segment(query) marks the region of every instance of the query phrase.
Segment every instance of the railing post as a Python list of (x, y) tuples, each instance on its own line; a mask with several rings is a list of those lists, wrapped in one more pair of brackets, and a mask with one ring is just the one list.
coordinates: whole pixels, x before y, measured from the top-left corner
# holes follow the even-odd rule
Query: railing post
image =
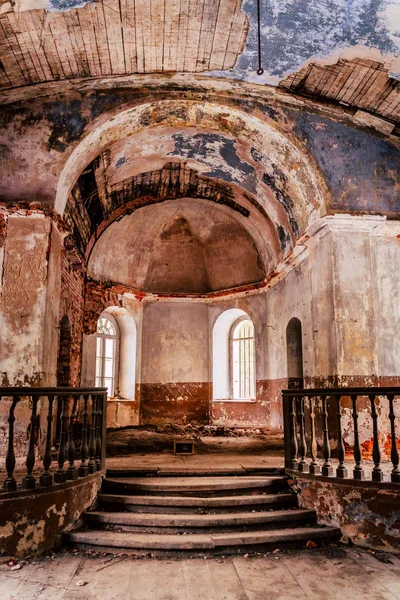
[(362, 457), (360, 444), (359, 440), (358, 423), (357, 400), (357, 395), (351, 395), (352, 403), (352, 413), (354, 429), (354, 454), (355, 466), (353, 472), (353, 478), (356, 480), (364, 480), (365, 476), (363, 468), (361, 467), (361, 463)]
[(291, 433), (290, 408), (290, 404), (291, 400), (288, 394), (283, 393), (282, 397), (283, 401), (283, 414), (284, 436), (284, 441), (285, 463), (285, 468), (291, 469)]
[(103, 393), (101, 397), (102, 414), (101, 415), (102, 422), (101, 439), (101, 469), (104, 470), (106, 469), (106, 453), (107, 431), (107, 393)]
[(89, 467), (87, 463), (88, 449), (88, 434), (87, 436), (88, 428), (88, 405), (89, 395), (84, 393), (83, 400), (84, 400), (82, 416), (83, 420), (82, 431), (81, 452), (80, 450), (81, 459), (81, 463), (78, 469), (78, 473), (80, 477), (84, 477), (89, 475)]
[(10, 492), (16, 490), (16, 481), (13, 475), (16, 463), (14, 449), (14, 430), (15, 414), (14, 416), (15, 409), (20, 399), (18, 395), (13, 398), (9, 413), (8, 423), (9, 423), (8, 441), (8, 445), (5, 464), (6, 465), (7, 477), (4, 483), (4, 487), (5, 491)]
[(89, 461), (88, 465), (89, 469), (89, 473), (92, 474), (97, 471), (97, 467), (95, 459), (96, 449), (96, 420), (97, 416), (96, 409), (96, 395), (92, 393), (91, 396), (91, 413), (90, 428), (89, 451)]
[(369, 397), (371, 404), (371, 415), (373, 423), (373, 447), (372, 456), (374, 464), (375, 465), (372, 471), (372, 480), (378, 482), (383, 482), (383, 474), (382, 470), (380, 466), (381, 458), (381, 454), (379, 445), (378, 430), (378, 417), (376, 409), (375, 398), (375, 394), (371, 394)]
[(309, 473), (309, 466), (306, 460), (307, 449), (306, 445), (305, 430), (305, 425), (304, 402), (304, 395), (299, 400), (299, 416), (300, 434), (299, 438), (300, 442), (299, 447), (300, 459), (298, 467), (299, 471), (303, 473)]
[(297, 437), (297, 425), (296, 402), (296, 398), (293, 396), (291, 399), (290, 425), (290, 432), (291, 454), (291, 469), (296, 470), (298, 469), (298, 461), (297, 456), (298, 452)]
[(313, 397), (309, 396), (310, 412), (310, 435), (311, 433), (310, 448), (312, 461), (310, 465), (310, 473), (314, 475), (320, 474), (320, 467), (316, 460), (317, 456), (317, 446), (315, 430), (315, 405)]
[(51, 486), (53, 482), (53, 478), (49, 471), (52, 460), (51, 446), (52, 444), (52, 429), (53, 409), (54, 395), (48, 395), (47, 427), (46, 434), (46, 442), (44, 455), (43, 460), (44, 471), (40, 477), (40, 484), (43, 486)]
[(22, 482), (23, 489), (34, 489), (36, 485), (35, 479), (32, 473), (35, 463), (35, 439), (36, 419), (37, 405), (39, 397), (35, 396), (32, 396), (32, 408), (30, 424), (30, 431), (28, 451), (27, 456), (26, 463), (27, 473)]
[(75, 465), (75, 461), (76, 451), (75, 444), (73, 436), (73, 430), (74, 422), (76, 415), (76, 409), (77, 405), (78, 397), (74, 396), (73, 398), (69, 421), (68, 434), (67, 454), (68, 458), (69, 464), (66, 475), (68, 480), (74, 480), (78, 479), (78, 471)]
[(343, 440), (341, 420), (341, 407), (340, 403), (341, 399), (341, 396), (337, 396), (336, 400), (337, 402), (337, 427), (338, 431), (337, 448), (337, 456), (339, 464), (336, 470), (336, 476), (339, 478), (348, 478), (348, 473), (347, 469), (344, 464), (345, 458), (345, 449)]
[(391, 481), (394, 483), (400, 483), (399, 457), (399, 452), (397, 446), (395, 425), (394, 400), (394, 394), (388, 394), (389, 406), (389, 416), (391, 427), (391, 461), (393, 465), (393, 469), (391, 473)]
[(65, 436), (67, 423), (68, 419), (67, 406), (67, 397), (62, 395), (62, 405), (60, 419), (60, 432), (58, 454), (57, 458), (58, 464), (58, 468), (54, 476), (54, 481), (57, 483), (61, 483), (65, 482), (67, 478), (66, 473), (64, 469), (65, 457)]
[(330, 459), (331, 454), (329, 440), (328, 419), (327, 404), (326, 399), (326, 395), (321, 395), (322, 405), (323, 427), (323, 454), (324, 462), (322, 468), (322, 476), (333, 476), (333, 467), (331, 466)]
[(101, 445), (102, 423), (102, 409), (101, 411), (102, 403), (102, 397), (98, 393), (96, 396), (96, 408), (97, 406), (96, 413), (96, 444), (95, 459), (97, 471), (101, 471)]

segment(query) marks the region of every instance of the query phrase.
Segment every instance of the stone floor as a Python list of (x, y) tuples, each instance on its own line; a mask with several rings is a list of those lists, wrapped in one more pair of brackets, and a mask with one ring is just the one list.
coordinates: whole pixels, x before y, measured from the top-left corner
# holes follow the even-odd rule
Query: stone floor
[(26, 561), (20, 570), (11, 571), (4, 564), (0, 568), (0, 600), (246, 600), (301, 600), (305, 599), (326, 600), (391, 600), (400, 599), (400, 557), (369, 552), (353, 547), (331, 546), (323, 549), (316, 548), (306, 550), (278, 552), (252, 557), (200, 558), (179, 560), (148, 558), (137, 559), (119, 555), (105, 555), (91, 556), (87, 554), (69, 553), (58, 554), (36, 561)]

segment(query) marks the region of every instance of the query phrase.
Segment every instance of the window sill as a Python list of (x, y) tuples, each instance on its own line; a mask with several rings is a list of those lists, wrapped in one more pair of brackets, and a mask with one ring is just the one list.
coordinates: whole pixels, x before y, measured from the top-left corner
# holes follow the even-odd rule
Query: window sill
[(129, 398), (111, 397), (107, 397), (107, 402), (134, 402), (135, 400), (135, 398)]
[(213, 399), (213, 402), (217, 402), (234, 403), (255, 403), (257, 402), (256, 399), (239, 399), (231, 398), (228, 398), (224, 399)]

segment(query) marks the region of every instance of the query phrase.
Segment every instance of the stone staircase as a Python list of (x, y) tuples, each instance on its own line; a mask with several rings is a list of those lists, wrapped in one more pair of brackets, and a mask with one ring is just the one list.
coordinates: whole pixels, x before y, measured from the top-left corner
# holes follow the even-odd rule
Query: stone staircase
[(177, 471), (163, 473), (128, 471), (108, 472), (95, 508), (82, 514), (83, 524), (80, 529), (64, 534), (64, 541), (77, 548), (116, 553), (141, 554), (176, 554), (193, 555), (199, 553), (216, 554), (245, 553), (279, 548), (304, 546), (309, 540), (316, 542), (328, 542), (340, 538), (340, 530), (336, 528), (317, 526), (315, 511), (298, 508), (296, 496), (290, 489), (285, 475), (277, 469), (259, 469), (255, 471), (235, 471), (182, 473)]

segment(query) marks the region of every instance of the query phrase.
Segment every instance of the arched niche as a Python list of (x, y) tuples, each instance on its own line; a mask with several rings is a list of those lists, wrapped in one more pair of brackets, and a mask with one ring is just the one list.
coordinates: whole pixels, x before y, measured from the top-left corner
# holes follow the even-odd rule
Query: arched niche
[(212, 350), (213, 362), (212, 366), (213, 378), (213, 400), (229, 400), (231, 397), (230, 372), (230, 334), (233, 324), (240, 318), (250, 318), (246, 312), (237, 308), (225, 310), (216, 320), (213, 327), (212, 344)]
[(302, 333), (302, 327), (301, 322), (298, 318), (294, 317), (289, 320), (286, 330), (287, 367), (288, 385), (288, 389), (298, 389), (302, 388), (304, 384), (303, 367)]
[[(124, 308), (114, 306), (110, 306), (103, 311), (100, 316), (111, 317), (117, 323), (119, 341), (117, 353), (118, 357), (118, 374), (116, 383), (117, 397), (126, 400), (135, 400), (136, 369), (137, 347), (137, 329), (135, 321), (132, 315)], [(82, 356), (83, 355), (82, 375), (84, 385), (94, 385), (95, 381), (96, 341), (96, 333), (88, 335), (84, 335)]]

